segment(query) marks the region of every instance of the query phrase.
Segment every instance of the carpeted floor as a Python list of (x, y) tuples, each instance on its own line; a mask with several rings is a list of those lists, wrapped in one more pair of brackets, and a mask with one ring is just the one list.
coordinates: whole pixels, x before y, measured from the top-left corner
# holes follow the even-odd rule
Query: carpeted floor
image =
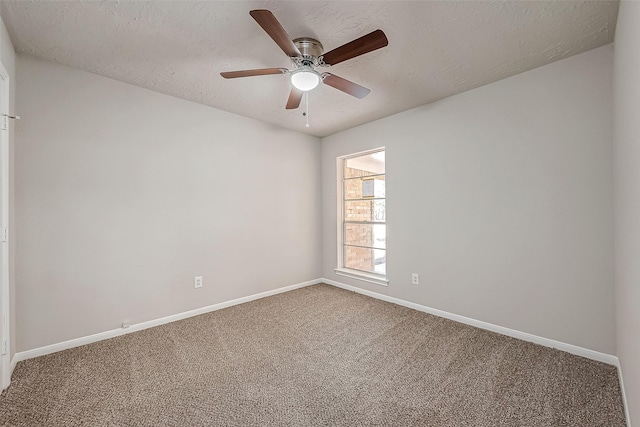
[(0, 396), (0, 424), (15, 426), (471, 426), (538, 426), (621, 427), (625, 425), (616, 368), (562, 352), (506, 337), (326, 285), (316, 285), (177, 322), (19, 363), (15, 370), (11, 387)]

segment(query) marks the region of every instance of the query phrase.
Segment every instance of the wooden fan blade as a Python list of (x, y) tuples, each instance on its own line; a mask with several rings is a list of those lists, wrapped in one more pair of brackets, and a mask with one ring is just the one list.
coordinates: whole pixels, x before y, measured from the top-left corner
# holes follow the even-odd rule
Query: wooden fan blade
[(268, 10), (251, 10), (250, 14), (265, 31), (289, 57), (295, 57), (302, 56), (300, 52), (284, 29), (272, 13)]
[(289, 71), (285, 68), (268, 68), (264, 69), (258, 69), (237, 71), (225, 72), (221, 72), (220, 75), (225, 78), (229, 79), (234, 78), (244, 77), (257, 76), (287, 73)]
[(377, 30), (341, 46), (323, 55), (324, 62), (329, 65), (334, 65), (344, 61), (370, 52), (379, 49), (388, 45), (388, 39), (382, 30)]
[(293, 86), (286, 105), (286, 109), (296, 109), (299, 107), (301, 100), (303, 96), (303, 91), (298, 90), (294, 87)]
[(366, 96), (370, 93), (370, 89), (368, 89), (350, 81), (345, 79), (329, 73), (325, 73), (323, 76), (323, 82), (328, 85), (337, 89), (360, 99), (364, 98)]

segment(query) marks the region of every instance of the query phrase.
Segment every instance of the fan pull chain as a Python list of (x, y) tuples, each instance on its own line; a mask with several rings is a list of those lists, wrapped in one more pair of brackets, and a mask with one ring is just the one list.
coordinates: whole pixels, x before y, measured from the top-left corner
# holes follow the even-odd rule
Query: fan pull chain
[(309, 92), (311, 91), (306, 91), (305, 94), (305, 99), (306, 105), (305, 110), (306, 108), (306, 115), (305, 113), (306, 119), (306, 123), (305, 127), (309, 128)]

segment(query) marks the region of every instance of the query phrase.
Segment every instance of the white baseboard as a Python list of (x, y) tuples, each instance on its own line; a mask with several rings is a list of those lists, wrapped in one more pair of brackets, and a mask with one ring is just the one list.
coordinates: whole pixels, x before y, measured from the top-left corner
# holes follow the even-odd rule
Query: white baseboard
[(455, 321), (515, 338), (564, 351), (573, 354), (619, 367), (619, 362), (617, 357), (609, 354), (603, 353), (558, 341), (546, 338), (485, 322), (425, 306), (356, 287), (339, 282), (327, 279), (321, 279), (322, 282), (344, 289), (352, 291), (378, 299)]
[(21, 352), (16, 353), (11, 363), (12, 369), (17, 362), (111, 338), (210, 312), (266, 297), (319, 283), (324, 283), (413, 309), (515, 338), (568, 352), (573, 354), (619, 367), (619, 362), (616, 356), (587, 349), (573, 345), (481, 321), (392, 297), (325, 278), (321, 278), (268, 291), (212, 305), (173, 315), (132, 325), (127, 329), (120, 328), (70, 340)]
[(111, 338), (180, 320), (218, 310), (240, 304), (316, 284), (322, 281), (317, 279), (288, 286), (216, 304), (140, 323), (134, 324), (127, 328), (120, 328), (41, 347), (16, 353), (11, 363), (12, 371), (17, 362), (84, 345)]
[(622, 369), (621, 365), (619, 363), (618, 366), (618, 373), (619, 381), (624, 408), (625, 412), (626, 422), (627, 427), (631, 427), (631, 420), (629, 411), (629, 407), (627, 401), (624, 384), (623, 380)]

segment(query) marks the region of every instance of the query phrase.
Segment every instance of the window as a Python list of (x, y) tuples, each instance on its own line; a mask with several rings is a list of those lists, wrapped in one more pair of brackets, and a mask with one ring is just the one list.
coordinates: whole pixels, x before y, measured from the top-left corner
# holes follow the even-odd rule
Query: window
[(337, 162), (339, 190), (338, 199), (339, 210), (338, 227), (338, 261), (337, 274), (386, 285), (386, 220), (385, 155), (384, 147), (366, 152), (340, 157)]

